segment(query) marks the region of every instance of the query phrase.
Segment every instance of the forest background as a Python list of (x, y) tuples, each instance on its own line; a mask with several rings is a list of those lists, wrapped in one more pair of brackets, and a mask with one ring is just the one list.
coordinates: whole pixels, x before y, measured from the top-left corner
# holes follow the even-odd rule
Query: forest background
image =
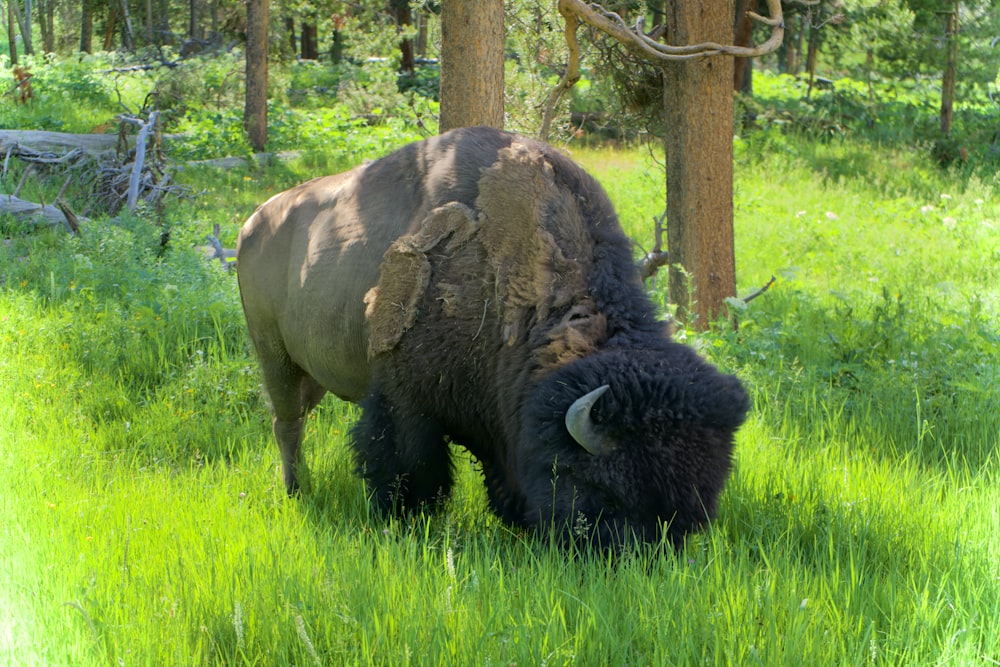
[[(435, 3), (278, 3), (271, 5), (268, 154), (254, 154), (244, 131), (243, 3), (1, 1), (8, 29), (0, 38), (0, 128), (110, 136), (110, 150), (66, 158), (70, 147), (2, 148), (1, 198), (62, 205), (79, 223), (76, 233), (28, 217), (0, 214), (0, 561), (0, 664), (997, 664), (1000, 660), (1000, 461), (1000, 286), (1000, 109), (997, 99), (1000, 16), (995, 2), (839, 2), (786, 5), (788, 34), (780, 52), (753, 63), (752, 87), (742, 80), (734, 120), (737, 279), (742, 296), (777, 278), (759, 299), (730, 302), (740, 328), (721, 320), (704, 332), (679, 323), (677, 336), (744, 380), (755, 404), (738, 440), (736, 467), (715, 522), (677, 554), (654, 548), (611, 562), (553, 548), (533, 536), (513, 532), (489, 514), (475, 463), (458, 451), (461, 483), (445, 511), (396, 521), (372, 515), (343, 441), (357, 410), (329, 398), (310, 420), (306, 445), (316, 481), (310, 496), (285, 498), (255, 362), (249, 350), (232, 269), (205, 253), (206, 236), (230, 248), (242, 221), (268, 196), (307, 178), (344, 169), (436, 132), (439, 28)], [(663, 207), (662, 154), (645, 106), (625, 94), (610, 47), (593, 33), (585, 40), (584, 77), (560, 109), (552, 139), (602, 181), (641, 256)], [(548, 3), (506, 2), (505, 126), (532, 135), (565, 60), (561, 19)], [(137, 155), (127, 147), (156, 112), (162, 142), (151, 141), (141, 198), (130, 207), (126, 182)], [(955, 85), (950, 126), (942, 121), (950, 62)], [(671, 312), (662, 280), (648, 286), (666, 316)], [(646, 12), (652, 26), (660, 6), (616, 5), (621, 12)]]

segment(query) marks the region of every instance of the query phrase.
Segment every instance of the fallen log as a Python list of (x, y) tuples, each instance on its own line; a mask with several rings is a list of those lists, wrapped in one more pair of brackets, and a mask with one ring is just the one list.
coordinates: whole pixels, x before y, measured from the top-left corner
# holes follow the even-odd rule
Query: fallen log
[(37, 223), (46, 224), (50, 226), (61, 226), (75, 234), (79, 234), (79, 226), (77, 217), (67, 207), (68, 215), (63, 209), (66, 205), (44, 205), (19, 198), (13, 195), (0, 195), (0, 215), (12, 215), (20, 219), (27, 219)]
[(271, 161), (289, 161), (302, 157), (303, 151), (297, 150), (290, 150), (273, 153), (255, 153), (252, 161), (249, 157), (235, 156), (190, 161), (176, 165), (174, 169), (181, 170), (189, 168), (204, 167), (223, 169), (230, 169), (247, 167)]
[(30, 130), (0, 130), (0, 152), (4, 153), (16, 147), (25, 147), (42, 152), (60, 152), (67, 153), (76, 149), (95, 157), (106, 153), (115, 151), (118, 143), (118, 136), (109, 134), (77, 134)]

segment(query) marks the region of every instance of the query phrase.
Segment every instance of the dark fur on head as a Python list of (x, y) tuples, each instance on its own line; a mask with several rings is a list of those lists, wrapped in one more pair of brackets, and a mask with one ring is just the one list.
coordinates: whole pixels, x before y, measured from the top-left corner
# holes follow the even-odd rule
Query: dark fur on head
[[(730, 472), (734, 433), (745, 418), (749, 400), (738, 379), (719, 372), (686, 346), (663, 341), (652, 341), (644, 348), (609, 349), (569, 365), (547, 377), (533, 390), (524, 407), (519, 473), (528, 509), (520, 521), (542, 527), (552, 522), (567, 536), (591, 538), (606, 548), (633, 542), (659, 541), (663, 527), (670, 543), (679, 548), (686, 533), (699, 528), (715, 515), (718, 497)], [(590, 414), (598, 432), (618, 444), (613, 451), (597, 457), (585, 451), (568, 435), (563, 421), (567, 409), (577, 398), (606, 383), (611, 387), (595, 404)]]

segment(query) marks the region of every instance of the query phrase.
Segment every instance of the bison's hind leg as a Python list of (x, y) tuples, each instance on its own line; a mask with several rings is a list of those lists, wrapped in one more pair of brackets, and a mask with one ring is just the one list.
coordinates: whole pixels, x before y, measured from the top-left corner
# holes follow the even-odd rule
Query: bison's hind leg
[(358, 473), (365, 479), (374, 502), (385, 513), (417, 509), (423, 506), (435, 507), (449, 496), (453, 483), (453, 470), (450, 453), (444, 432), (436, 422), (420, 414), (392, 404), (385, 396), (376, 391), (361, 402), (363, 413), (350, 434)]
[(326, 392), (312, 377), (286, 357), (276, 364), (270, 356), (271, 362), (262, 362), (264, 384), (271, 402), (274, 435), (279, 447), (286, 490), (289, 496), (296, 494), (308, 473), (301, 450), (304, 419), (322, 399)]

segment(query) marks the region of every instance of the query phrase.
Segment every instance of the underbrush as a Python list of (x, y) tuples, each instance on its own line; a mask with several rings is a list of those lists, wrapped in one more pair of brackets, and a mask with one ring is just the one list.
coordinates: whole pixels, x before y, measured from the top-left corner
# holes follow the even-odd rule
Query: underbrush
[(946, 137), (940, 130), (940, 91), (937, 84), (922, 80), (887, 81), (876, 79), (868, 83), (844, 77), (833, 81), (824, 80), (810, 89), (808, 78), (755, 70), (753, 97), (739, 96), (737, 105), (739, 113), (747, 118), (756, 129), (770, 129), (803, 136), (817, 143), (850, 137), (853, 143), (866, 142), (876, 146), (917, 151), (930, 164), (955, 170), (965, 177), (974, 175), (987, 179), (1000, 168), (1000, 106), (986, 97), (985, 90), (976, 89), (976, 98), (957, 100), (950, 134)]

